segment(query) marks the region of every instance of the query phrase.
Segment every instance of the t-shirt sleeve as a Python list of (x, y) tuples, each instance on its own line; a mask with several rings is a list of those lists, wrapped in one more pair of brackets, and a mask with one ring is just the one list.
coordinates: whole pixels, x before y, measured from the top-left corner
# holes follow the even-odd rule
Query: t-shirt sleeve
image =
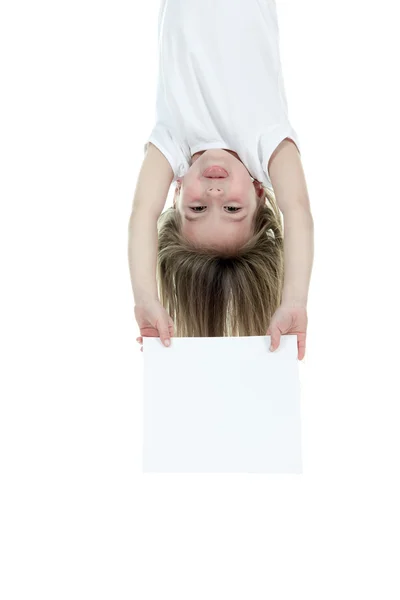
[(158, 148), (169, 162), (174, 174), (174, 181), (179, 177), (184, 175), (189, 166), (185, 152), (175, 137), (163, 123), (158, 122), (153, 129), (144, 147), (144, 151), (146, 152), (149, 141)]
[(301, 153), (299, 137), (296, 131), (291, 125), (281, 58), (279, 24), (276, 3), (272, 1), (263, 5), (265, 10), (265, 17), (269, 32), (265, 42), (267, 46), (264, 56), (264, 70), (267, 89), (259, 117), (260, 122), (259, 157), (268, 186), (272, 188), (268, 167), (271, 156), (279, 144), (286, 138), (291, 139), (297, 147), (299, 153)]
[(260, 159), (267, 181), (267, 186), (272, 188), (272, 185), (268, 169), (269, 162), (272, 155), (275, 150), (284, 139), (289, 138), (294, 142), (298, 150), (299, 154), (301, 154), (299, 136), (288, 120), (284, 120), (283, 122), (278, 124), (262, 135), (260, 139)]

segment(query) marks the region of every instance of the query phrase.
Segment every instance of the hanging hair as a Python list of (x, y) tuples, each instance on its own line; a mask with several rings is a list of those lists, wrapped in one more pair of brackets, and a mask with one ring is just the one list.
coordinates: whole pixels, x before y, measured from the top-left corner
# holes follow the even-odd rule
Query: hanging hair
[(283, 284), (283, 233), (281, 216), (273, 191), (264, 187), (253, 220), (253, 235), (247, 243), (235, 249), (225, 247), (221, 249), (203, 247), (185, 238), (182, 233), (182, 216), (178, 209), (171, 207), (164, 211), (158, 219), (158, 233), (157, 282), (160, 301), (174, 321), (174, 337), (252, 336), (266, 334), (272, 315), (280, 304)]

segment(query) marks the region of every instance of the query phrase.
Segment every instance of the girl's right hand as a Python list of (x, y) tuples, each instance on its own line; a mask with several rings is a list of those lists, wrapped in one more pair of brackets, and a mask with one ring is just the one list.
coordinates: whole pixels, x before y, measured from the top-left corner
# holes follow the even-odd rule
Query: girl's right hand
[(139, 327), (141, 336), (137, 340), (141, 345), (143, 342), (143, 336), (150, 337), (160, 337), (162, 343), (166, 346), (170, 346), (170, 338), (174, 332), (174, 324), (172, 319), (161, 303), (157, 300), (148, 300), (135, 305), (134, 309), (135, 317)]

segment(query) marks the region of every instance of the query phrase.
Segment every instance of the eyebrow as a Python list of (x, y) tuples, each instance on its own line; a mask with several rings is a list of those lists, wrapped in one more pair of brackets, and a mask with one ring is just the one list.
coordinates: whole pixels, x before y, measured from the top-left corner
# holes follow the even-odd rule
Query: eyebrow
[[(247, 215), (242, 216), (244, 217), (239, 218), (231, 217), (227, 217), (223, 219), (230, 222), (240, 222), (246, 219)], [(190, 217), (186, 215), (185, 216), (185, 220), (193, 222), (198, 221), (203, 217)]]

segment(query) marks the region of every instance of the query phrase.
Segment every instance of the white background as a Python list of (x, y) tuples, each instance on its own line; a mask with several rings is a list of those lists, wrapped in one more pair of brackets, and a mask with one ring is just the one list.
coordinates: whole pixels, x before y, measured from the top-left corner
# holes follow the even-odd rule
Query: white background
[[(399, 132), (398, 29), (397, 2), (277, 0), (281, 37), (281, 52), (291, 120), (302, 141), (302, 156), (315, 221), (315, 259), (309, 299), (309, 323), (306, 358), (301, 366), (304, 474), (300, 476), (235, 474), (142, 475), (142, 363), (127, 262), (127, 230), (136, 179), (143, 155), (143, 145), (153, 125), (156, 78), (158, 1), (2, 1), (0, 16), (1, 103), (0, 118), (1, 217), (0, 221), (1, 297), (0, 534), (1, 556), (0, 594), (3, 600), (57, 599), (240, 600), (399, 598), (399, 449), (399, 301), (398, 282)], [(193, 381), (204, 376), (199, 365), (193, 365)], [(174, 380), (165, 381), (165, 395), (173, 393)]]

